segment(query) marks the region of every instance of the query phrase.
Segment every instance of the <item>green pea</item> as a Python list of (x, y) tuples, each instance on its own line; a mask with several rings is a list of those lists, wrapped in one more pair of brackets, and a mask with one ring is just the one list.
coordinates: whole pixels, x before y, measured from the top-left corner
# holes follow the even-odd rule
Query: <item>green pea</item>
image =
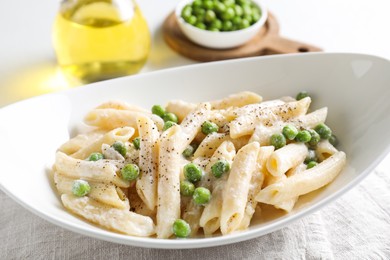
[(186, 5), (182, 10), (181, 14), (182, 18), (186, 19), (185, 20), (192, 15), (192, 7), (190, 5)]
[(236, 2), (240, 5), (249, 5), (250, 3), (250, 1), (248, 0), (236, 0)]
[(214, 7), (217, 12), (222, 13), (226, 11), (226, 7), (223, 3), (219, 2), (215, 2), (217, 3), (214, 3)]
[(88, 182), (84, 180), (76, 180), (73, 182), (72, 189), (72, 194), (78, 197), (82, 197), (86, 195), (90, 192), (91, 188)]
[(296, 97), (296, 100), (300, 100), (304, 98), (309, 97), (309, 96), (308, 92), (304, 91), (302, 91), (298, 93)]
[(192, 6), (195, 7), (201, 7), (202, 5), (202, 0), (195, 0), (192, 2)]
[(209, 121), (205, 121), (202, 125), (201, 127), (202, 133), (204, 133), (206, 135), (210, 134), (214, 132), (218, 132), (219, 128), (217, 124), (214, 123)]
[(318, 163), (314, 161), (310, 161), (307, 165), (307, 169), (309, 169), (314, 167), (318, 165)]
[(164, 108), (160, 105), (154, 105), (152, 108), (152, 113), (161, 117), (163, 117), (165, 114), (166, 113)]
[(192, 156), (195, 151), (194, 147), (192, 145), (188, 145), (185, 150), (184, 150), (182, 154), (183, 154), (184, 157), (188, 159), (189, 158)]
[(209, 189), (203, 187), (199, 187), (197, 188), (196, 188), (193, 195), (193, 199), (195, 203), (195, 204), (199, 205), (203, 205), (209, 202), (211, 198), (211, 194)]
[(293, 125), (289, 125), (291, 124), (284, 126), (282, 130), (283, 135), (289, 140), (294, 140), (296, 136), (298, 133), (298, 129)]
[(89, 161), (97, 161), (103, 159), (104, 159), (104, 158), (103, 154), (96, 152), (95, 153), (91, 153), (89, 157), (86, 159)]
[(222, 29), (222, 21), (218, 19), (216, 19), (212, 21), (210, 25), (210, 28), (214, 28), (219, 30)]
[(192, 25), (195, 25), (197, 21), (197, 17), (193, 15), (192, 15), (185, 21), (188, 23)]
[(186, 196), (192, 196), (194, 192), (195, 188), (194, 184), (186, 180), (182, 181), (181, 180), (180, 187), (180, 191), (181, 195)]
[[(201, 22), (197, 22), (195, 25), (195, 27), (196, 27), (200, 29), (205, 30), (206, 29), (206, 25), (205, 24)], [(199, 17), (196, 18), (199, 20)]]
[(276, 148), (274, 149), (278, 149), (286, 145), (286, 140), (283, 134), (279, 133), (280, 134), (273, 134), (270, 139), (270, 143)]
[(243, 19), (247, 20), (249, 23), (250, 25), (252, 22), (252, 15), (244, 15)]
[(221, 18), (224, 20), (231, 20), (235, 15), (234, 9), (232, 7), (228, 7), (226, 10), (226, 11), (221, 14)]
[(134, 146), (135, 149), (138, 150), (140, 149), (140, 146), (141, 138), (139, 137), (135, 138), (134, 138), (132, 142)]
[(306, 155), (305, 162), (306, 164), (310, 162), (311, 161), (317, 161), (317, 157), (315, 151), (311, 149), (309, 149), (308, 152), (307, 157)]
[(173, 113), (166, 113), (163, 117), (164, 122), (170, 121), (176, 123), (178, 123), (178, 117)]
[(214, 32), (219, 32), (219, 29), (214, 27), (208, 27), (207, 30)]
[(311, 134), (311, 138), (309, 142), (309, 145), (312, 146), (316, 146), (320, 140), (321, 138), (319, 134), (315, 131), (313, 130), (309, 130), (310, 134)]
[(214, 5), (214, 2), (211, 0), (207, 0), (203, 1), (203, 7), (206, 9), (213, 9)]
[(217, 178), (220, 178), (222, 175), (230, 170), (230, 166), (228, 162), (225, 160), (220, 160), (218, 161), (212, 165), (211, 170), (212, 174)]
[(206, 10), (201, 7), (195, 7), (193, 11), (194, 14), (198, 16), (203, 15), (206, 13)]
[(191, 232), (191, 229), (189, 224), (185, 221), (181, 219), (177, 219), (173, 224), (173, 232), (175, 236), (181, 238), (185, 238), (189, 236)]
[(310, 132), (306, 130), (301, 130), (303, 131), (299, 131), (295, 139), (298, 143), (299, 142), (305, 143), (310, 142), (311, 138), (311, 136)]
[(186, 179), (193, 183), (196, 182), (200, 181), (202, 177), (202, 171), (199, 166), (193, 163), (189, 163), (185, 165), (183, 171), (184, 169), (184, 175)]
[[(204, 16), (205, 17), (204, 13), (203, 15), (197, 15), (196, 17), (197, 21), (194, 25), (194, 26), (199, 28), (197, 25), (201, 26), (199, 27), (207, 26), (203, 23), (205, 22)], [(200, 29), (202, 29), (201, 27)], [(204, 25), (201, 25), (202, 24)]]
[(260, 13), (253, 12), (252, 17), (252, 24), (257, 22), (260, 18), (261, 17)]
[(114, 149), (124, 157), (126, 156), (127, 150), (127, 149), (124, 143), (120, 141), (115, 141), (112, 146)]
[(232, 23), (237, 26), (239, 26), (241, 24), (242, 18), (238, 16), (236, 16), (232, 18)]
[(238, 16), (242, 16), (244, 14), (243, 9), (241, 6), (237, 5), (234, 6), (235, 15)]
[(251, 5), (244, 5), (242, 6), (244, 15), (252, 15), (252, 10), (250, 6)]
[(174, 122), (170, 121), (166, 121), (164, 124), (163, 129), (163, 131), (165, 131), (171, 127), (175, 125), (178, 125)]
[(122, 178), (125, 180), (132, 181), (136, 179), (139, 175), (139, 167), (135, 164), (127, 164), (122, 168), (121, 172)]
[(321, 123), (315, 127), (314, 130), (319, 134), (322, 139), (328, 139), (332, 136), (332, 132), (330, 128), (326, 125), (323, 123)]
[(337, 146), (339, 142), (338, 143), (338, 138), (334, 135), (332, 134), (328, 140), (335, 148)]
[(216, 15), (214, 11), (212, 10), (207, 10), (205, 14), (205, 21), (210, 23), (216, 19)]
[(222, 30), (225, 31), (231, 31), (233, 26), (233, 25), (232, 21), (228, 20), (229, 21), (223, 21), (222, 26)]
[(222, 2), (226, 5), (225, 6), (229, 7), (233, 7), (235, 5), (235, 1), (233, 0), (225, 0)]
[(250, 22), (248, 20), (244, 19), (242, 19), (239, 26), (240, 29), (244, 29), (249, 27), (250, 26)]

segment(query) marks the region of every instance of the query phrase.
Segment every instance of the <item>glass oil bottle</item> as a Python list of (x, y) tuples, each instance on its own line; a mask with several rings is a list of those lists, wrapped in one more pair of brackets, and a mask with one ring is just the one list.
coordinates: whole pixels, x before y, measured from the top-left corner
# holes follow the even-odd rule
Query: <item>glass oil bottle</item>
[(54, 24), (53, 41), (59, 64), (66, 74), (75, 77), (84, 83), (93, 82), (126, 75), (135, 74), (142, 68), (146, 61), (150, 50), (150, 33), (146, 22), (139, 8), (135, 2), (131, 0), (66, 0), (61, 3), (60, 11), (57, 16)]

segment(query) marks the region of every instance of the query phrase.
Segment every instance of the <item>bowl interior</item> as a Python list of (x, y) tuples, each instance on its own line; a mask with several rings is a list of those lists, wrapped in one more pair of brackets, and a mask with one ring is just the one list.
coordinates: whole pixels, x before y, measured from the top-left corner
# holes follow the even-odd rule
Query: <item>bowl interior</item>
[[(24, 206), (40, 216), (56, 224), (74, 231), (102, 239), (125, 244), (148, 247), (177, 248), (205, 247), (235, 242), (259, 236), (280, 228), (297, 219), (321, 207), (353, 186), (371, 171), (375, 166), (389, 152), (390, 104), (390, 61), (371, 56), (352, 54), (319, 54), (288, 55), (227, 61), (196, 65), (107, 81), (98, 83), (68, 91), (38, 97), (11, 105), (0, 110), (0, 142), (4, 148), (0, 150), (1, 165), (0, 178), (0, 187), (8, 194)], [(94, 226), (68, 213), (62, 206), (48, 177), (57, 147), (77, 132), (81, 121), (86, 112), (100, 103), (112, 99), (118, 99), (148, 108), (155, 104), (163, 104), (172, 99), (181, 99), (193, 102), (216, 99), (243, 90), (253, 91), (261, 94), (266, 100), (288, 95), (295, 96), (300, 90), (306, 90), (311, 93), (313, 98), (312, 109), (328, 106), (329, 112), (327, 122), (339, 138), (342, 150), (347, 154), (348, 165), (333, 183), (318, 191), (301, 198), (299, 203), (292, 213), (286, 215), (276, 212), (256, 218), (248, 231), (227, 236), (204, 239), (172, 240), (162, 240), (151, 238), (138, 238), (113, 233)], [(28, 153), (21, 159), (21, 149)]]

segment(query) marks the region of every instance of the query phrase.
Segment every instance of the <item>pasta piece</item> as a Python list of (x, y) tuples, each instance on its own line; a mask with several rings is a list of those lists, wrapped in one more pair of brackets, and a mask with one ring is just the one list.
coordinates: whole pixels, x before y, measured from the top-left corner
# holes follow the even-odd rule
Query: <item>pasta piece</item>
[(180, 218), (180, 165), (178, 162), (180, 159), (182, 151), (176, 148), (180, 145), (178, 136), (181, 135), (182, 128), (177, 125), (166, 130), (160, 139), (159, 156), (158, 192), (157, 215), (157, 228), (156, 232), (158, 238), (168, 238), (173, 234), (172, 227), (173, 224), (176, 219)]
[(84, 134), (80, 134), (72, 138), (62, 145), (60, 147), (58, 150), (68, 155), (72, 154), (76, 152), (82, 148), (89, 145), (97, 140), (103, 136), (104, 132), (102, 131), (94, 131)]
[(180, 135), (181, 140), (182, 140), (178, 149), (182, 151), (187, 147), (200, 131), (201, 129), (202, 124), (206, 121), (209, 115), (210, 111), (210, 104), (208, 103), (202, 103), (191, 113), (187, 115), (185, 119), (182, 121), (180, 125), (182, 129), (181, 136)]
[[(93, 182), (89, 182), (91, 189), (87, 196), (99, 202), (121, 209), (125, 209), (129, 210), (130, 208), (128, 199), (124, 195), (122, 191), (114, 185), (107, 184), (103, 183)], [(57, 189), (60, 194), (72, 194), (72, 188), (73, 184), (76, 179), (66, 177), (55, 172), (54, 175), (54, 181)]]
[(82, 148), (75, 153), (71, 154), (72, 157), (79, 159), (86, 159), (91, 153), (96, 152), (100, 152), (101, 150), (102, 144), (106, 144), (111, 145), (116, 141), (120, 141), (125, 142), (130, 139), (133, 135), (135, 131), (134, 128), (130, 127), (121, 127), (112, 130), (103, 135), (103, 136), (94, 142), (89, 145)]
[(318, 189), (330, 183), (342, 170), (346, 162), (346, 157), (345, 153), (340, 151), (336, 153), (316, 166), (301, 173), (297, 174), (273, 184), (260, 191), (256, 198), (257, 201), (274, 205)]
[(240, 149), (248, 143), (249, 138), (248, 136), (244, 136), (236, 139), (232, 139), (228, 134), (222, 133), (213, 133), (208, 135), (207, 135), (203, 141), (202, 141), (197, 149), (194, 154), (194, 158), (203, 157), (211, 157), (218, 147), (225, 141), (232, 141), (237, 151), (238, 150)]
[(103, 182), (109, 184), (114, 184), (119, 187), (129, 187), (129, 182), (122, 179), (116, 173), (117, 167), (108, 160), (90, 161), (81, 160), (73, 158), (61, 152), (57, 152), (55, 162), (55, 168), (58, 173), (71, 178), (82, 179), (89, 181)]
[(109, 108), (105, 108), (103, 109), (95, 109), (91, 111), (85, 116), (84, 121), (88, 125), (94, 126), (106, 129), (111, 129), (128, 126), (135, 128), (137, 127), (137, 117), (142, 116), (147, 116), (151, 118), (159, 129), (161, 130), (164, 124), (163, 120), (159, 116), (152, 114), (146, 114), (141, 112), (128, 110), (120, 110)]
[(327, 114), (327, 108), (321, 108), (311, 113), (294, 118), (285, 122), (281, 120), (278, 120), (267, 126), (262, 123), (256, 126), (255, 130), (249, 141), (250, 142), (256, 141), (260, 143), (260, 145), (265, 146), (270, 145), (270, 139), (272, 135), (278, 133), (282, 132), (283, 127), (288, 124), (294, 125), (297, 129), (308, 129), (313, 128), (319, 124), (325, 122)]
[(117, 100), (113, 100), (101, 104), (95, 109), (103, 109), (110, 108), (118, 110), (127, 110), (141, 112), (146, 114), (150, 114), (152, 113), (148, 110), (138, 106), (132, 105), (122, 101)]
[(261, 123), (267, 126), (273, 124), (277, 120), (287, 121), (288, 120), (297, 117), (306, 113), (308, 109), (311, 102), (310, 97), (306, 97), (298, 101), (285, 103), (285, 102), (278, 100), (273, 103), (264, 103), (249, 105), (241, 108), (239, 112), (239, 116), (230, 123), (230, 134), (232, 138), (237, 138), (241, 136), (248, 135), (252, 135), (255, 130), (256, 126)]
[(239, 229), (246, 229), (249, 225), (253, 215), (255, 212), (257, 204), (255, 197), (261, 189), (266, 175), (267, 174), (266, 163), (268, 159), (274, 150), (274, 146), (263, 146), (265, 147), (260, 147), (257, 160), (258, 167), (253, 174), (250, 183), (250, 187), (246, 206), (244, 215), (240, 225)]
[(266, 165), (267, 169), (271, 174), (275, 176), (279, 176), (285, 173), (290, 169), (295, 167), (304, 161), (307, 155), (308, 150), (305, 144), (301, 143), (291, 143), (275, 151), (269, 158)]
[[(213, 178), (212, 185), (213, 186), (211, 199), (204, 209), (199, 220), (199, 225), (203, 228), (205, 235), (210, 235), (220, 228), (220, 219), (222, 208), (222, 196), (224, 188), (226, 182), (228, 177), (226, 172), (220, 179)], [(236, 151), (233, 143), (229, 141), (225, 141), (220, 145), (211, 158), (209, 163), (206, 167), (206, 172), (211, 172), (211, 168), (217, 161), (221, 160), (225, 160), (232, 166), (233, 159), (236, 153)]]
[(317, 158), (321, 161), (325, 160), (332, 155), (337, 152), (337, 149), (327, 140), (321, 140), (317, 145), (315, 150)]
[(139, 165), (140, 171), (140, 177), (137, 181), (136, 186), (139, 197), (141, 198), (151, 211), (156, 207), (157, 197), (157, 193), (158, 155), (158, 146), (157, 141), (159, 137), (159, 133), (157, 128), (153, 121), (147, 117), (138, 117), (138, 130), (141, 138), (140, 147)]
[[(275, 208), (281, 209), (287, 212), (290, 212), (293, 208), (299, 197), (298, 196), (288, 200), (275, 204)], [(286, 175), (287, 175), (287, 177), (290, 177), (294, 175), (299, 174), (305, 171), (306, 169), (306, 165), (302, 163), (296, 167), (288, 171)], [(279, 181), (286, 177), (285, 175), (282, 175), (279, 180)]]
[(143, 201), (139, 196), (136, 189), (129, 189), (128, 196), (130, 203), (131, 207), (130, 210), (138, 214), (152, 218), (155, 223), (156, 219), (156, 213), (157, 211), (155, 207), (153, 210), (151, 210), (149, 208)]
[(211, 157), (215, 151), (222, 143), (228, 139), (228, 135), (221, 133), (214, 133), (207, 135), (203, 141), (200, 144), (196, 150), (194, 154), (194, 158), (203, 157)]
[(122, 155), (111, 146), (107, 144), (102, 144), (101, 150), (103, 155), (105, 159), (116, 160), (124, 161), (125, 159)]
[(174, 113), (178, 118), (180, 122), (189, 114), (194, 110), (196, 109), (197, 105), (192, 103), (187, 102), (180, 100), (172, 100), (171, 102), (170, 100), (166, 106), (166, 111), (169, 112)]
[(143, 216), (127, 210), (123, 210), (115, 208), (111, 208), (90, 198), (85, 196), (80, 198), (67, 194), (63, 194), (61, 197), (62, 202), (67, 209), (77, 215), (81, 216), (90, 221), (106, 228), (130, 235), (142, 237), (146, 237), (155, 234), (155, 227), (153, 221), (150, 217)]
[(247, 91), (243, 91), (243, 92), (236, 93), (229, 96), (220, 100), (211, 101), (210, 103), (213, 110), (218, 109), (224, 109), (232, 107), (242, 107), (249, 104), (253, 104), (258, 103), (262, 101), (262, 97), (255, 93)]
[(239, 150), (234, 160), (223, 194), (223, 199), (220, 226), (221, 224), (221, 231), (223, 235), (229, 234), (238, 229), (243, 218), (244, 217), (247, 200), (250, 187), (250, 183), (253, 173), (256, 169), (259, 149), (259, 145), (256, 141), (245, 146)]
[(318, 124), (323, 123), (325, 122), (327, 115), (328, 110), (327, 107), (326, 107), (319, 109), (305, 115), (302, 115), (296, 118), (292, 119), (288, 122), (294, 125), (298, 128), (310, 129), (314, 129)]

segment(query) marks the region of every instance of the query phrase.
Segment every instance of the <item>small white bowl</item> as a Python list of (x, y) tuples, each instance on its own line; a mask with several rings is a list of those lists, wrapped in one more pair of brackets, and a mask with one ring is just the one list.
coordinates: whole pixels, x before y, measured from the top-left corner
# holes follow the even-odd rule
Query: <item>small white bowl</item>
[(259, 32), (260, 28), (264, 25), (267, 19), (268, 13), (266, 7), (260, 1), (256, 0), (251, 0), (256, 4), (257, 4), (261, 11), (261, 16), (259, 20), (254, 24), (247, 28), (239, 30), (226, 32), (216, 32), (200, 29), (186, 22), (181, 16), (182, 9), (189, 3), (193, 2), (193, 0), (184, 0), (179, 3), (176, 8), (175, 12), (178, 23), (180, 28), (185, 35), (192, 41), (202, 46), (218, 49), (224, 49), (237, 47), (245, 43), (255, 36)]

